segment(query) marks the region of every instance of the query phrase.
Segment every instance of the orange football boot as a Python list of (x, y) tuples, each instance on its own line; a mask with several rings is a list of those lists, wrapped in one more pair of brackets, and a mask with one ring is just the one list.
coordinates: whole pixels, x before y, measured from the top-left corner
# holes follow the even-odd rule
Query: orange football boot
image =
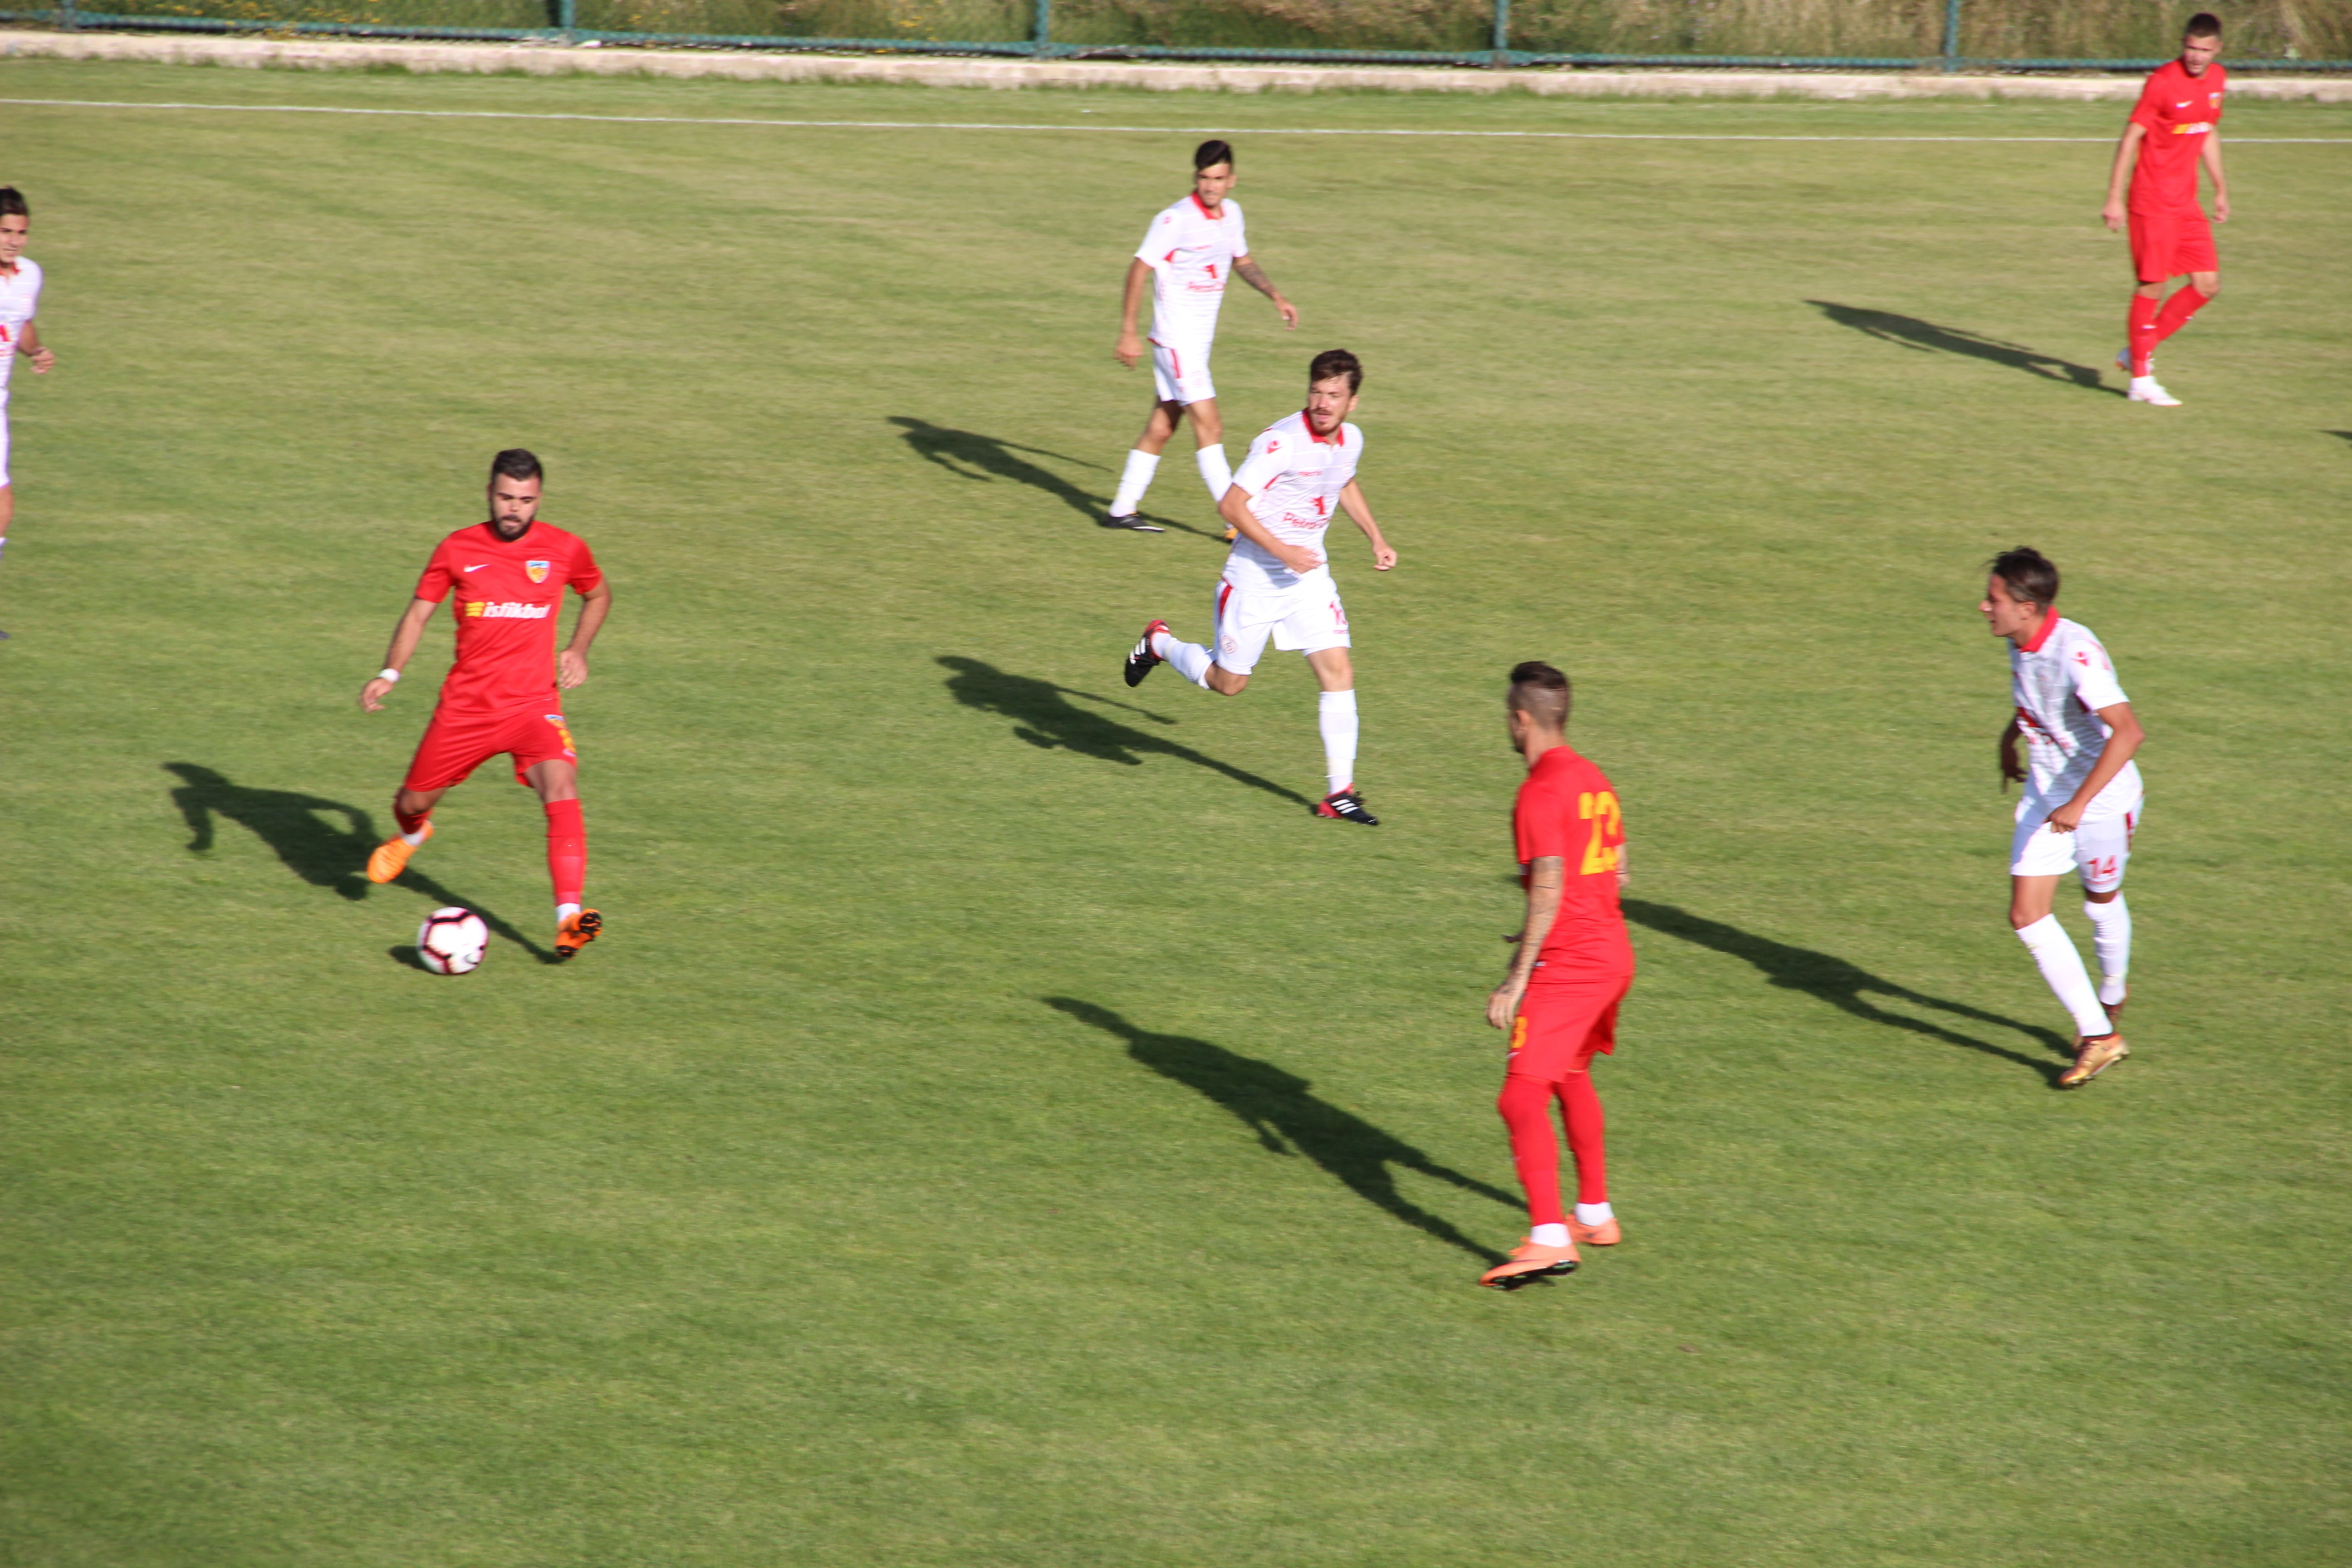
[(1560, 1248), (1543, 1246), (1530, 1238), (1514, 1249), (1507, 1262), (1495, 1266), (1480, 1277), (1479, 1285), (1507, 1290), (1516, 1289), (1540, 1279), (1569, 1274), (1578, 1268), (1579, 1261), (1573, 1242)]
[(595, 938), (600, 931), (603, 923), (601, 915), (596, 910), (585, 908), (561, 922), (554, 945), (555, 957), (560, 962), (568, 960)]
[(403, 836), (396, 835), (378, 846), (369, 857), (366, 874), (369, 881), (375, 884), (390, 883), (401, 875), (414, 851), (432, 837), (434, 829), (429, 818), (423, 826), (423, 838), (418, 845), (411, 846)]
[(1577, 1220), (1571, 1208), (1565, 1220), (1572, 1243), (1602, 1247), (1613, 1246), (1622, 1242), (1622, 1229), (1613, 1216), (1598, 1226), (1587, 1226)]

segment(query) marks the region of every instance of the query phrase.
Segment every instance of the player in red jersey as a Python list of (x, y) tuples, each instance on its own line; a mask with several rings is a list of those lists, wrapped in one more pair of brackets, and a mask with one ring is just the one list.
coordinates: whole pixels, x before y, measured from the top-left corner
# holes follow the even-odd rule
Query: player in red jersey
[[(556, 958), (568, 960), (598, 933), (603, 918), (582, 904), (586, 857), (574, 745), (561, 707), (560, 690), (577, 687), (588, 678), (587, 651), (610, 610), (611, 593), (584, 541), (536, 518), (543, 487), (543, 467), (529, 450), (509, 449), (496, 455), (488, 488), (491, 520), (453, 532), (437, 546), (394, 635), (383, 670), (362, 690), (362, 710), (380, 711), (442, 599), (456, 594), (457, 657), (393, 810), (401, 831), (373, 852), (367, 870), (371, 882), (391, 882), (434, 832), (429, 815), (444, 794), (495, 754), (511, 753), (517, 781), (537, 790), (548, 819), (548, 858), (557, 908)], [(559, 656), (555, 647), (559, 614), (567, 586), (583, 598), (572, 639)]]
[[(2186, 26), (2179, 58), (2150, 73), (2116, 150), (2102, 218), (2111, 231), (2128, 228), (2137, 284), (2127, 320), (2127, 343), (2116, 363), (2130, 375), (2128, 399), (2164, 407), (2179, 405), (2155, 379), (2152, 359), (2155, 349), (2191, 319), (2219, 290), (2218, 257), (2210, 224), (2199, 202), (2200, 167), (2210, 177), (2213, 190), (2212, 223), (2227, 222), (2231, 213), (2219, 133), (2228, 72), (2219, 64), (2221, 25), (2212, 14), (2199, 13)], [(2167, 280), (2185, 274), (2189, 281), (2165, 300)]]
[[(1479, 1284), (1508, 1289), (1577, 1268), (1576, 1242), (1609, 1247), (1622, 1239), (1606, 1186), (1602, 1110), (1590, 1078), (1591, 1058), (1613, 1052), (1618, 1008), (1635, 973), (1633, 953), (1618, 902), (1629, 864), (1619, 800), (1604, 773), (1565, 742), (1572, 692), (1566, 676), (1548, 664), (1530, 660), (1513, 668), (1507, 703), (1509, 738), (1528, 766), (1515, 805), (1514, 832), (1528, 902), (1510, 971), (1487, 999), (1486, 1021), (1511, 1033), (1506, 1079), (1498, 1103), (1530, 1210), (1531, 1235), (1505, 1262), (1485, 1272)], [(1559, 1100), (1580, 1187), (1573, 1217), (1563, 1209), (1559, 1183), (1559, 1151), (1549, 1108)]]

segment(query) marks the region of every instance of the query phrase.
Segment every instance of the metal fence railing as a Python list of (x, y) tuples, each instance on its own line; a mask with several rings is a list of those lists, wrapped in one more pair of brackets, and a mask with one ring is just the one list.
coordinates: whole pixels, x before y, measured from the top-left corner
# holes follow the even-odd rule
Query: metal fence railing
[[(2142, 0), (1718, 0), (1702, 6), (1688, 0), (116, 0), (104, 11), (66, 1), (40, 9), (0, 9), (0, 22), (79, 29), (140, 30), (1106, 60), (1152, 59), (1278, 63), (1360, 63), (1500, 68), (1671, 67), (2032, 72), (2147, 70), (2172, 55), (2180, 17)], [(2217, 5), (2229, 26), (2232, 71), (2352, 71), (2352, 5), (2248, 0)]]

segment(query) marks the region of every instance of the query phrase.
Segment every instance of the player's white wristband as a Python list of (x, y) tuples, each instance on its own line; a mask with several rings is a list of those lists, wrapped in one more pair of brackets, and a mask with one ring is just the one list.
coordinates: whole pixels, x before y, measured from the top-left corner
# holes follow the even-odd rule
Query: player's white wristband
[(379, 679), (396, 683), (401, 679), (401, 672), (396, 668), (386, 668), (379, 671)]

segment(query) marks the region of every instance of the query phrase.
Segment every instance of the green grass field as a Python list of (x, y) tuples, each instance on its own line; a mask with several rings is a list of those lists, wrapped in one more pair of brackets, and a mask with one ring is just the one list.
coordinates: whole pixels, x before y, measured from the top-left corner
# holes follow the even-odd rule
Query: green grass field
[[(2095, 222), (2116, 109), (1194, 98), (264, 73), (7, 62), (0, 98), (1040, 125), (999, 132), (0, 107), (1, 175), (30, 193), (57, 374), (16, 378), (16, 522), (0, 581), (6, 980), (3, 1562), (28, 1565), (2284, 1565), (2352, 1556), (2345, 1504), (2346, 494), (2349, 119), (2315, 107), (2235, 107), (2225, 296), (2162, 355), (2175, 412), (2117, 395), (2125, 250)], [(1343, 342), (1367, 359), (1365, 482), (1404, 562), (1385, 578), (1343, 549), (1377, 831), (1320, 822), (1311, 679), (1278, 655), (1239, 700), (1116, 673), (1148, 616), (1198, 635), (1220, 552), (1181, 450), (1151, 496), (1164, 537), (1089, 527), (1150, 395), (1109, 353), (1125, 255), (1209, 128), (1235, 136), (1255, 253), (1306, 312), (1296, 338), (1251, 294), (1230, 301), (1215, 367), (1234, 443), (1295, 406), (1307, 354)], [(1514, 923), (1500, 674), (1540, 655), (1580, 681), (1574, 735), (1627, 798), (1641, 978), (1602, 1085), (1626, 1244), (1557, 1286), (1499, 1297), (1472, 1280), (1522, 1229), (1480, 1012)], [(449, 798), (408, 882), (360, 879), (447, 653), (443, 620), (386, 714), (354, 704), (432, 542), (477, 517), (488, 453), (515, 443), (549, 459), (551, 517), (593, 542), (617, 596), (574, 722), (605, 941), (553, 968), (538, 805), (491, 767)], [(1985, 556), (2023, 540), (2053, 554), (2148, 726), (2131, 1060), (2078, 1095), (2052, 1092), (2067, 1025), (2005, 926), (2004, 659), (1972, 612)], [(422, 912), (449, 900), (502, 922), (486, 968), (453, 983), (402, 962)], [(1297, 128), (1845, 137), (1808, 141), (1286, 137)]]

